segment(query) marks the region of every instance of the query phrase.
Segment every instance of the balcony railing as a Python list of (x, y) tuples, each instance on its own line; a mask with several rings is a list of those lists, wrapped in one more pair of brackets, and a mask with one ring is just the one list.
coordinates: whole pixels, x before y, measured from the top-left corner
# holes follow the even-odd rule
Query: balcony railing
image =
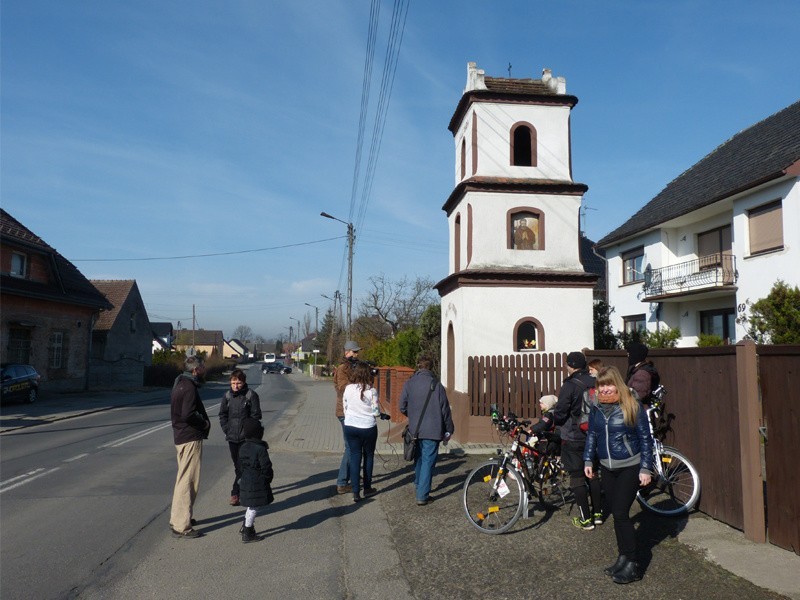
[(739, 277), (736, 269), (735, 256), (723, 253), (716, 253), (685, 262), (656, 269), (645, 271), (645, 282), (643, 286), (643, 299), (694, 292), (704, 289), (710, 289), (734, 285)]

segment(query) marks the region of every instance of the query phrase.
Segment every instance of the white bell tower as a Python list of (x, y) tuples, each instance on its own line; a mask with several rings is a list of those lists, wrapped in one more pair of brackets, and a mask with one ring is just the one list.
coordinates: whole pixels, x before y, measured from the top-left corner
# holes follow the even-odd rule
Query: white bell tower
[(545, 69), (540, 79), (490, 78), (472, 62), (468, 63), (467, 84), (448, 127), (455, 140), (455, 187), (443, 206), (448, 218), (450, 246), (448, 276), (437, 284), (442, 306), (442, 380), (449, 388), (467, 392), (467, 356), (545, 352), (567, 352), (593, 346), (592, 291), (597, 276), (585, 272), (579, 258), (579, 209), (587, 186), (572, 180), (570, 130), (570, 114), (579, 99), (566, 93), (566, 81)]

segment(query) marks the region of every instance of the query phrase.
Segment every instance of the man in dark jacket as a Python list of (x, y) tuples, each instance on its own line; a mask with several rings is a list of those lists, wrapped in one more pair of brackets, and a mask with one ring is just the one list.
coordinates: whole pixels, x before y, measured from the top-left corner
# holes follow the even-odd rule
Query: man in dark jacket
[(202, 441), (208, 437), (210, 423), (198, 391), (205, 373), (205, 366), (200, 358), (193, 356), (187, 358), (184, 364), (184, 372), (176, 378), (171, 394), (171, 418), (178, 465), (171, 510), (170, 524), (173, 535), (179, 538), (188, 539), (200, 537), (202, 533), (192, 528), (193, 522), (192, 516), (193, 504), (198, 492), (202, 451)]
[(433, 363), (431, 358), (423, 355), (417, 361), (418, 370), (404, 385), (401, 396), (400, 411), (408, 417), (409, 427), (412, 433), (417, 433), (415, 468), (416, 501), (418, 505), (426, 505), (431, 501), (429, 496), (432, 484), (433, 471), (438, 457), (439, 444), (443, 441), (446, 445), (455, 430), (449, 404), (444, 387), (434, 376), (431, 370)]
[[(570, 486), (581, 515), (573, 518), (573, 524), (582, 529), (590, 530), (603, 521), (602, 510), (601, 490), (598, 478), (586, 479), (584, 472), (583, 453), (586, 436), (579, 426), (584, 391), (595, 386), (594, 378), (587, 372), (585, 356), (580, 352), (570, 352), (567, 357), (567, 375), (558, 394), (558, 400), (552, 412), (552, 419), (554, 424), (561, 427), (561, 437), (562, 441), (561, 456), (564, 467), (570, 476)], [(586, 484), (588, 484), (594, 510), (590, 510)]]

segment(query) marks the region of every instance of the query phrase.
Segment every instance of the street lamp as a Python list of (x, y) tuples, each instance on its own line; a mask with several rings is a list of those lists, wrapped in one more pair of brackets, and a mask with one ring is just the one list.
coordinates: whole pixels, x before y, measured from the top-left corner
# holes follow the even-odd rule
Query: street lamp
[(316, 312), (315, 313), (315, 334), (318, 334), (318, 318), (319, 308), (315, 306), (308, 303), (303, 303), (307, 306), (314, 308)]
[(344, 221), (325, 212), (319, 213), (323, 217), (338, 221), (347, 225), (348, 247), (348, 285), (347, 308), (347, 338), (350, 339), (352, 308), (352, 270), (353, 262), (354, 240), (355, 236), (353, 223)]

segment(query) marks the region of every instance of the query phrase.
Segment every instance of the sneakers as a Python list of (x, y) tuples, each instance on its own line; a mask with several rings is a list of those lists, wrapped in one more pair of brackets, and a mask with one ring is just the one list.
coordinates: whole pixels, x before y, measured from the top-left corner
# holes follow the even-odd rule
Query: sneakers
[(344, 494), (352, 492), (352, 486), (348, 484), (348, 485), (341, 486), (337, 485), (337, 494), (341, 495)]
[(199, 531), (191, 528), (183, 532), (179, 532), (171, 528), (172, 536), (179, 539), (193, 539), (198, 538), (203, 536), (202, 532)]
[(594, 513), (593, 518), (593, 523), (596, 525), (601, 525), (604, 523), (604, 519), (602, 513)]
[(376, 494), (378, 490), (376, 488), (372, 487), (368, 487), (364, 489), (363, 493), (365, 497), (368, 497)]
[(592, 530), (595, 528), (595, 524), (593, 523), (592, 519), (581, 520), (578, 516), (572, 518), (572, 524), (576, 527), (580, 529), (587, 530)]
[(237, 495), (231, 495), (229, 503), (230, 506), (239, 506), (240, 504), (239, 496)]

